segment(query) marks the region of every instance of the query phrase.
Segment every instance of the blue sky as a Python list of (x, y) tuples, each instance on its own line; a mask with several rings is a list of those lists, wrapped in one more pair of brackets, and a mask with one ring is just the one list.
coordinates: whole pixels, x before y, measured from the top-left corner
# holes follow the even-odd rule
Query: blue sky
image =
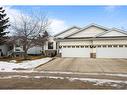
[(111, 27), (122, 28), (127, 30), (127, 6), (11, 6), (11, 9), (22, 11), (23, 11), (24, 13), (31, 14), (30, 11), (32, 9), (40, 9), (45, 12), (47, 13), (49, 18), (56, 19), (62, 21), (65, 25), (66, 27), (70, 27), (74, 25), (81, 27), (83, 27), (91, 23), (95, 23), (99, 24), (103, 26)]

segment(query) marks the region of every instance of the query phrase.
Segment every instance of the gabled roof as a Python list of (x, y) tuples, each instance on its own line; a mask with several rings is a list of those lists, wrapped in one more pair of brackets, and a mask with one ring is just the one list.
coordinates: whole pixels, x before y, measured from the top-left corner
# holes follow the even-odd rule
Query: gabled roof
[(110, 29), (108, 28), (103, 26), (93, 23), (91, 24), (90, 24), (81, 29), (75, 33), (73, 34), (68, 35), (66, 38), (76, 34), (90, 27), (94, 27), (93, 26), (104, 30), (107, 31)]
[(58, 36), (72, 29), (76, 28), (77, 29), (82, 29), (76, 26), (72, 26), (74, 27), (71, 27), (67, 29), (62, 32), (58, 33), (59, 34), (54, 35), (54, 37)]
[(114, 28), (113, 28), (109, 29), (109, 30), (104, 32), (97, 35), (96, 36), (96, 37), (100, 37), (106, 34), (111, 32), (112, 31), (116, 31), (120, 33), (125, 34), (127, 37), (127, 31), (125, 31), (120, 29)]
[[(89, 37), (91, 38), (95, 37), (94, 38), (98, 37), (97, 38), (101, 37), (99, 38), (104, 37), (127, 37), (127, 31), (121, 30), (122, 29), (113, 28), (109, 28), (93, 23), (91, 24), (90, 24), (81, 29), (82, 28), (76, 27), (78, 26), (74, 26), (70, 28), (69, 28), (62, 32), (55, 35), (55, 38), (57, 36), (58, 38), (58, 35), (60, 39), (61, 37), (59, 36), (64, 35), (66, 35), (61, 39), (68, 38), (66, 39), (75, 38), (83, 38), (84, 37), (81, 36), (78, 37), (78, 35), (82, 35), (82, 33), (85, 35), (84, 33), (86, 33), (83, 31), (89, 28), (94, 27), (95, 27), (102, 30), (102, 33), (101, 30), (99, 34), (99, 32), (91, 34), (89, 35), (95, 35), (93, 36), (88, 36), (89, 39)], [(74, 29), (78, 29), (74, 32), (70, 32), (70, 33), (68, 32)], [(84, 36), (85, 39), (86, 37), (87, 39), (87, 36)], [(88, 33), (87, 31), (86, 34)], [(77, 35), (77, 37), (75, 36)]]

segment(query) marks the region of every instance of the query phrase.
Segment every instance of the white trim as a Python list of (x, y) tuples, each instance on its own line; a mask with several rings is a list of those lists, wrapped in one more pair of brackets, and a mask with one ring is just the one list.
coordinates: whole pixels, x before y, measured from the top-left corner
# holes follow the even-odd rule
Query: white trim
[(53, 36), (56, 37), (68, 31), (69, 30), (74, 29), (75, 28), (80, 29), (82, 28), (75, 26), (73, 26), (69, 28)]
[(125, 30), (116, 29), (118, 28), (113, 28), (109, 30), (102, 33), (96, 35), (96, 37), (100, 37), (107, 33), (111, 32), (112, 31), (116, 31), (123, 34), (127, 35), (127, 32), (123, 31)]

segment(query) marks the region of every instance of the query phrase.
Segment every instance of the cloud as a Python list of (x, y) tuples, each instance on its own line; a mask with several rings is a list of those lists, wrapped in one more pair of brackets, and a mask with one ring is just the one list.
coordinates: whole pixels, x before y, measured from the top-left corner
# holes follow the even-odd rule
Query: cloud
[[(49, 18), (50, 22), (51, 20), (50, 28), (51, 29), (49, 29), (51, 34), (53, 35), (58, 33), (62, 31), (67, 28), (67, 26), (65, 22), (66, 21), (64, 21), (60, 19), (54, 18), (56, 19), (52, 18)], [(17, 9), (15, 9), (10, 6), (3, 6), (6, 11), (7, 15), (10, 19), (9, 19), (11, 24), (12, 23), (15, 21), (16, 18), (16, 21), (20, 21), (21, 20), (17, 17), (21, 14), (21, 11)], [(22, 15), (27, 16), (28, 16), (28, 14), (22, 13)], [(12, 29), (11, 31), (13, 31)]]
[(51, 26), (50, 24), (51, 29), (52, 33), (51, 31), (52, 34), (56, 34), (66, 29), (67, 27), (66, 23), (65, 22), (65, 21), (58, 19), (51, 19)]
[(108, 12), (112, 12), (116, 10), (117, 6), (107, 6), (103, 8)]
[(17, 18), (21, 12), (18, 10), (11, 8), (11, 5), (10, 7), (6, 6), (4, 7), (6, 14), (7, 12), (7, 16), (8, 16), (11, 23), (14, 22), (15, 17), (17, 21), (19, 19)]

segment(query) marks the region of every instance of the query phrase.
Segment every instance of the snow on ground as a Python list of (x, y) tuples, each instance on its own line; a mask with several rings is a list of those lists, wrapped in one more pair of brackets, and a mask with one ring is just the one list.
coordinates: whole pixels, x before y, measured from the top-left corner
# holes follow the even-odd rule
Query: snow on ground
[(89, 78), (67, 78), (71, 81), (78, 80), (85, 82), (90, 82), (95, 84), (93, 85), (111, 85), (109, 86), (120, 88), (121, 86), (119, 85), (123, 84), (127, 85), (127, 81), (117, 80), (101, 79), (97, 79)]
[(24, 61), (20, 63), (16, 63), (15, 61), (6, 62), (2, 61), (0, 61), (0, 72), (6, 72), (17, 71), (14, 69), (20, 69), (18, 68), (23, 69), (32, 69), (36, 67), (49, 61), (53, 59), (51, 58), (41, 58), (43, 59), (39, 59), (30, 61)]
[(127, 77), (127, 73), (87, 73), (73, 72), (67, 72), (53, 71), (41, 71), (38, 73), (47, 73), (60, 74), (77, 74), (81, 75), (79, 74), (90, 75), (103, 75), (112, 76), (123, 77)]
[(28, 78), (26, 79), (32, 78), (39, 79), (44, 78), (59, 79), (67, 79), (71, 82), (78, 80), (78, 81), (87, 82), (93, 83), (93, 85), (101, 85), (99, 86), (103, 85), (112, 86), (113, 87), (120, 88), (124, 85), (122, 84), (127, 85), (127, 81), (116, 80), (102, 79), (87, 78), (77, 78), (67, 77), (63, 77), (49, 76), (34, 76), (24, 75), (26, 76), (20, 75), (9, 75), (11, 76), (0, 77), (0, 79), (4, 79), (19, 78)]

